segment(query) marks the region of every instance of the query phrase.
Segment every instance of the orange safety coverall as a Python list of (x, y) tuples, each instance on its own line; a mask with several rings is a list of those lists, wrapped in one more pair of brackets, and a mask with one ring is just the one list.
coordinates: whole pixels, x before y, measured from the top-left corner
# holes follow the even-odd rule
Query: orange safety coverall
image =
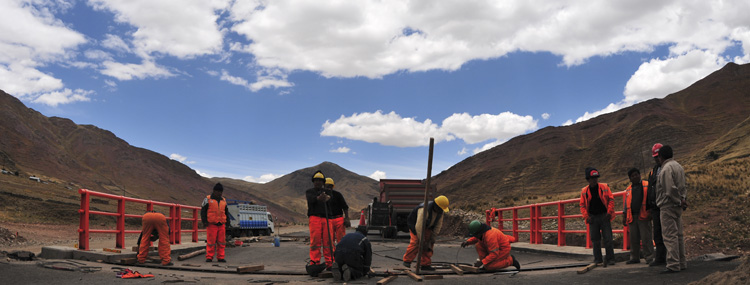
[(511, 246), (509, 244), (516, 241), (514, 237), (506, 235), (496, 228), (492, 228), (484, 233), (481, 240), (475, 237), (470, 238), (467, 242), (467, 244), (476, 244), (475, 248), (486, 270), (497, 270), (505, 268), (513, 264), (513, 260), (510, 254)]
[(332, 227), (334, 235), (333, 240), (335, 244), (338, 244), (346, 233), (346, 229), (344, 225), (344, 217), (338, 217), (340, 218), (331, 219), (330, 222), (332, 223)]
[[(207, 216), (208, 220), (207, 233), (207, 242), (206, 259), (212, 259), (215, 254), (217, 255), (217, 259), (221, 260), (225, 259), (226, 235), (226, 225), (227, 217), (225, 212), (226, 206), (226, 200), (222, 196), (222, 200), (218, 202), (209, 195), (207, 198), (208, 202), (208, 207)], [(218, 223), (223, 223), (220, 227)]]
[[(419, 248), (419, 240), (416, 234), (415, 234), (410, 231), (410, 241), (406, 252), (403, 257), (403, 261), (412, 261), (417, 257)], [(421, 266), (431, 266), (431, 258), (433, 254), (433, 245), (430, 250), (425, 251), (424, 249), (422, 252), (422, 257), (420, 261)], [(429, 242), (433, 233), (432, 230), (425, 229), (424, 236), (424, 241)]]
[(325, 256), (325, 262), (328, 268), (333, 264), (333, 251), (331, 243), (332, 235), (330, 240), (329, 235), (332, 231), (332, 220), (328, 220), (328, 227), (326, 223), (326, 218), (315, 216), (309, 216), (310, 246), (310, 257), (311, 261), (319, 265), (321, 261), (321, 245)]
[(145, 263), (151, 244), (150, 238), (151, 234), (155, 229), (158, 232), (159, 240), (158, 250), (162, 265), (165, 265), (171, 262), (171, 250), (169, 236), (169, 229), (166, 218), (163, 214), (154, 212), (144, 213), (142, 220), (142, 235), (137, 259), (139, 263)]

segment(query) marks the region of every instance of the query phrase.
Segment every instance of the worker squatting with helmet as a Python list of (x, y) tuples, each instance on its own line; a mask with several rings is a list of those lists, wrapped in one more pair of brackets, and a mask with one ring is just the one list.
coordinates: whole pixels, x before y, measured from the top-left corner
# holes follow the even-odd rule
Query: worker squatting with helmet
[(477, 220), (470, 222), (468, 229), (470, 238), (461, 244), (461, 248), (474, 244), (479, 258), (473, 265), (481, 270), (493, 271), (502, 269), (512, 265), (518, 270), (520, 270), (520, 264), (513, 255), (510, 255), (511, 243), (516, 241), (515, 237), (506, 235), (499, 230)]
[(207, 232), (206, 262), (212, 262), (215, 254), (219, 262), (226, 262), (225, 258), (226, 236), (226, 225), (229, 224), (229, 219), (226, 199), (222, 196), (223, 192), (223, 184), (217, 183), (213, 188), (212, 194), (206, 197), (202, 203), (201, 214), (202, 224), (206, 226)]
[(335, 186), (334, 180), (329, 177), (325, 177), (325, 186), (326, 190), (331, 197), (331, 216), (328, 218), (332, 225), (332, 231), (334, 235), (333, 240), (335, 244), (339, 243), (346, 233), (346, 228), (350, 227), (351, 223), (348, 211), (349, 207), (343, 195), (338, 190), (334, 190)]
[[(447, 197), (441, 195), (430, 201), (425, 207), (424, 203), (420, 203), (408, 216), (407, 223), (410, 233), (410, 241), (406, 252), (403, 257), (403, 266), (410, 267), (413, 260), (417, 257), (420, 244), (420, 240), (425, 241), (421, 244), (422, 250), (422, 257), (419, 264), (421, 270), (435, 270), (431, 265), (431, 257), (433, 253), (434, 244), (436, 240), (436, 234), (440, 231), (443, 221), (443, 214), (449, 211), (449, 202)], [(426, 222), (423, 217), (424, 209), (428, 210)], [(425, 229), (423, 234), (421, 229)], [(424, 233), (424, 239), (421, 238)]]
[(161, 265), (166, 266), (170, 266), (174, 264), (171, 261), (171, 250), (169, 238), (170, 229), (165, 216), (161, 213), (155, 212), (152, 211), (144, 214), (142, 218), (142, 230), (137, 242), (138, 248), (138, 252), (137, 259), (138, 263), (145, 263), (150, 248), (153, 241), (159, 240), (158, 250), (161, 261)]
[[(586, 187), (582, 188), (580, 199), (580, 210), (585, 221), (589, 226), (589, 233), (592, 244), (594, 257), (594, 263), (603, 263), (604, 267), (615, 264), (611, 221), (615, 218), (614, 203), (614, 197), (608, 185), (604, 183), (598, 183), (598, 179), (600, 175), (598, 170), (592, 167), (588, 167), (585, 171), (585, 178), (590, 183)], [(606, 260), (602, 260), (601, 243), (603, 237), (606, 250)]]

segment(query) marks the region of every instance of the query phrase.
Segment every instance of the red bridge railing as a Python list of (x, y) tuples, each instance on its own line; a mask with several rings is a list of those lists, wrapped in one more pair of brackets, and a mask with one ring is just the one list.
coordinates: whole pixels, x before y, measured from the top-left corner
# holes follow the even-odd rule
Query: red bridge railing
[[(80, 218), (78, 233), (79, 233), (79, 241), (78, 246), (79, 250), (89, 250), (89, 238), (91, 233), (97, 233), (116, 234), (116, 248), (120, 249), (124, 248), (125, 238), (125, 234), (136, 234), (142, 232), (139, 230), (125, 230), (125, 218), (142, 218), (144, 215), (129, 214), (125, 213), (125, 203), (129, 202), (145, 204), (145, 212), (153, 211), (155, 206), (169, 207), (169, 214), (167, 218), (171, 226), (170, 244), (181, 244), (182, 233), (192, 233), (192, 242), (198, 242), (198, 233), (207, 231), (198, 229), (200, 207), (132, 198), (87, 190), (88, 189), (78, 189), (81, 196), (81, 206), (79, 210)], [(116, 200), (117, 202), (117, 212), (107, 212), (90, 210), (90, 200), (91, 196)], [(116, 217), (116, 229), (91, 229), (89, 223), (91, 215), (99, 215)], [(192, 229), (187, 230), (182, 228), (182, 221), (192, 221)], [(182, 212), (192, 212), (192, 218), (182, 218)]]
[[(489, 226), (494, 222), (498, 222), (498, 229), (507, 233), (511, 233), (518, 241), (519, 233), (529, 233), (530, 238), (529, 244), (543, 244), (542, 233), (552, 233), (557, 234), (557, 246), (566, 246), (566, 234), (586, 234), (586, 248), (592, 248), (589, 232), (589, 225), (586, 224), (586, 230), (568, 230), (565, 226), (565, 220), (573, 218), (583, 219), (578, 206), (581, 199), (564, 200), (498, 209), (494, 208), (485, 211), (486, 217), (486, 222)], [(623, 234), (623, 250), (628, 250), (629, 243), (628, 229), (626, 225), (623, 229), (612, 229), (613, 233), (618, 233)], [(557, 220), (557, 229), (553, 230), (543, 230), (542, 223), (546, 220)], [(542, 211), (546, 207), (556, 207), (556, 214), (552, 216), (543, 216)], [(575, 204), (575, 214), (566, 215), (565, 210), (565, 204)], [(529, 221), (529, 229), (518, 229), (519, 221)], [(625, 191), (613, 193), (614, 198), (622, 197), (625, 204)], [(519, 217), (519, 210), (524, 210), (528, 209), (529, 216)], [(504, 222), (512, 222), (512, 228), (508, 229), (504, 229)], [(512, 218), (504, 218), (504, 212), (512, 212)], [(616, 206), (615, 216), (623, 215), (623, 210), (617, 211), (618, 207)], [(616, 223), (612, 222), (613, 228)]]

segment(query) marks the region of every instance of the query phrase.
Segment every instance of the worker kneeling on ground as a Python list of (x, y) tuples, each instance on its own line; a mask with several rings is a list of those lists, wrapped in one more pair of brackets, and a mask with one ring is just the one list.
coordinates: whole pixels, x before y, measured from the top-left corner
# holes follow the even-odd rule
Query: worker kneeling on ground
[(470, 238), (461, 244), (461, 248), (471, 245), (475, 245), (479, 258), (473, 266), (490, 271), (502, 269), (512, 265), (518, 270), (520, 270), (520, 264), (510, 252), (511, 248), (510, 243), (517, 241), (513, 236), (504, 235), (500, 230), (475, 220), (469, 224), (469, 234)]
[[(431, 265), (431, 257), (433, 253), (434, 244), (436, 240), (436, 235), (440, 230), (442, 226), (444, 212), (449, 212), (449, 202), (447, 197), (441, 195), (428, 203), (425, 208), (424, 203), (420, 203), (410, 214), (407, 219), (407, 223), (410, 233), (410, 242), (403, 257), (403, 266), (409, 267), (418, 254), (420, 243), (422, 240), (422, 257), (419, 264), (421, 270), (435, 270)], [(428, 209), (427, 220), (424, 221), (423, 209)], [(424, 237), (422, 239), (422, 229), (425, 228)]]
[(154, 241), (159, 240), (158, 250), (162, 265), (167, 266), (174, 265), (171, 261), (171, 250), (169, 238), (169, 227), (166, 218), (163, 214), (155, 212), (148, 212), (143, 215), (142, 220), (142, 228), (141, 235), (138, 240), (138, 244), (139, 252), (137, 256), (138, 263), (145, 263), (151, 246), (151, 242)]
[(334, 255), (334, 262), (331, 269), (335, 280), (347, 282), (364, 276), (370, 272), (372, 260), (372, 250), (370, 241), (366, 237), (367, 231), (363, 228), (358, 228), (355, 232), (347, 234), (343, 237), (336, 247)]

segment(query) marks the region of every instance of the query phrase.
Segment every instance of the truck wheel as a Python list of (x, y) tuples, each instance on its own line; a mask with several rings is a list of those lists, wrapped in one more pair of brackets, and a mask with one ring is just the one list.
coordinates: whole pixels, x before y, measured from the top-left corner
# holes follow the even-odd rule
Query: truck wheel
[(266, 236), (270, 236), (270, 228), (268, 228), (264, 230), (263, 234)]

